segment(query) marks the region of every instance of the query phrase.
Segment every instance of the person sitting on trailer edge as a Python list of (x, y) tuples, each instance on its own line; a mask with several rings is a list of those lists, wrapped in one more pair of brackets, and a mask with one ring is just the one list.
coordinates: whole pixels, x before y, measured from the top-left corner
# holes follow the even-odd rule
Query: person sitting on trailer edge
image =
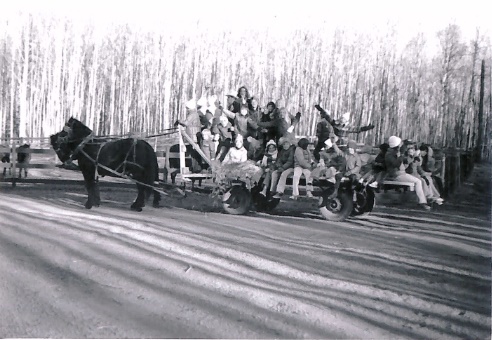
[(227, 153), (232, 145), (233, 136), (232, 133), (234, 129), (228, 119), (225, 115), (221, 115), (219, 119), (219, 123), (213, 127), (213, 132), (218, 138), (219, 143), (217, 149), (217, 153), (216, 157), (222, 162), (227, 154)]
[(264, 196), (267, 196), (267, 191), (270, 185), (271, 181), (272, 172), (273, 172), (275, 168), (275, 164), (278, 156), (277, 146), (275, 141), (271, 140), (267, 143), (265, 153), (262, 159), (259, 163), (263, 170), (264, 174), (263, 184), (263, 188), (260, 194)]
[(418, 198), (419, 206), (425, 210), (430, 210), (431, 208), (427, 203), (426, 197), (424, 193), (421, 180), (405, 172), (405, 168), (403, 162), (404, 155), (401, 155), (400, 152), (401, 138), (395, 136), (391, 136), (388, 140), (389, 148), (385, 156), (385, 164), (387, 171), (387, 179), (390, 179), (398, 181), (414, 183), (415, 188), (415, 192)]
[(243, 163), (247, 161), (247, 150), (244, 148), (243, 143), (243, 139), (242, 135), (237, 135), (235, 141), (235, 143), (234, 147), (230, 148), (224, 159), (223, 164)]
[(384, 143), (379, 146), (380, 152), (379, 152), (371, 166), (371, 170), (365, 174), (361, 177), (362, 183), (366, 183), (370, 186), (378, 190), (382, 185), (383, 180), (386, 174), (385, 157), (386, 153), (389, 148), (389, 143)]
[(283, 193), (285, 186), (287, 178), (294, 170), (294, 155), (296, 147), (294, 139), (289, 137), (281, 137), (279, 140), (279, 145), (281, 148), (278, 154), (271, 180), (270, 191), (273, 195), (278, 190)]
[(356, 151), (357, 147), (357, 143), (353, 140), (348, 140), (347, 148), (345, 152), (341, 151), (335, 143), (333, 144), (333, 148), (335, 152), (338, 156), (343, 156), (345, 160), (344, 166), (338, 169), (340, 172), (335, 175), (336, 184), (335, 182), (334, 192), (327, 199), (333, 199), (338, 195), (338, 191), (341, 181), (342, 177), (348, 177), (352, 184), (353, 183), (357, 182), (360, 174), (361, 164), (361, 160), (359, 156)]

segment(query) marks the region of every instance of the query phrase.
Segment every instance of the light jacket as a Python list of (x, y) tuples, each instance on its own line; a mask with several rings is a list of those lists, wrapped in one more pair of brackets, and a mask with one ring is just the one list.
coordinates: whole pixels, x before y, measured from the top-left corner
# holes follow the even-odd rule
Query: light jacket
[(239, 149), (235, 147), (230, 148), (223, 161), (223, 164), (240, 163), (244, 163), (247, 159), (247, 151), (244, 147), (244, 146)]
[(302, 148), (298, 146), (295, 150), (294, 157), (294, 167), (300, 167), (304, 169), (309, 169), (313, 166), (311, 164), (312, 162), (311, 155), (309, 151), (310, 150), (305, 150)]

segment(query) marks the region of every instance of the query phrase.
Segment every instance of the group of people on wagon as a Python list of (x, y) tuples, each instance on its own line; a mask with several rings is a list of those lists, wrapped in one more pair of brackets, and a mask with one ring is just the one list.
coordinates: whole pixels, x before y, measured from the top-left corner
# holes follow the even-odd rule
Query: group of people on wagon
[[(201, 150), (209, 160), (216, 160), (228, 162), (237, 157), (243, 158), (245, 152), (247, 160), (260, 161), (264, 155), (267, 143), (272, 140), (276, 145), (281, 137), (289, 135), (294, 137), (293, 130), (299, 121), (301, 113), (293, 114), (289, 113), (285, 106), (285, 101), (280, 99), (275, 102), (269, 102), (264, 109), (259, 105), (259, 101), (256, 97), (250, 96), (249, 91), (243, 86), (236, 92), (230, 92), (226, 94), (226, 102), (223, 106), (216, 96), (203, 97), (198, 100), (189, 100), (185, 105), (187, 115), (185, 119), (176, 121), (175, 125), (179, 124), (185, 127), (186, 133), (199, 145)], [(191, 151), (192, 163), (192, 172), (198, 172), (207, 167), (206, 162), (195, 151)], [(234, 157), (228, 154), (233, 147), (241, 151), (232, 151)]]
[[(263, 182), (262, 195), (267, 196), (268, 190), (274, 198), (280, 198), (284, 194), (288, 176), (293, 176), (293, 194), (289, 197), (296, 200), (299, 196), (299, 183), (302, 176), (306, 178), (306, 197), (313, 197), (313, 180), (322, 177), (335, 178), (334, 198), (343, 177), (347, 177), (354, 182), (363, 182), (378, 189), (385, 178), (414, 183), (415, 189), (420, 205), (426, 210), (430, 209), (429, 202), (443, 203), (438, 188), (443, 186), (435, 175), (435, 161), (432, 156), (433, 149), (424, 143), (417, 148), (417, 144), (408, 140), (402, 141), (398, 136), (391, 136), (387, 142), (379, 146), (380, 151), (373, 162), (366, 164), (357, 151), (357, 143), (349, 136), (373, 129), (375, 125), (357, 126), (350, 124), (350, 113), (346, 113), (336, 119), (320, 106), (314, 105), (320, 115), (316, 130), (317, 140), (312, 151), (307, 137), (297, 141), (293, 131), (301, 116), (300, 111), (293, 115), (286, 108), (283, 100), (267, 103), (266, 109), (262, 109), (257, 98), (251, 96), (244, 85), (236, 93), (228, 92), (226, 105), (222, 105), (216, 96), (186, 102), (187, 118), (175, 122), (184, 126), (187, 133), (211, 161), (215, 160), (224, 164), (243, 163), (250, 160), (262, 168)], [(203, 160), (195, 150), (190, 150), (192, 161), (192, 170), (199, 173), (205, 165)]]

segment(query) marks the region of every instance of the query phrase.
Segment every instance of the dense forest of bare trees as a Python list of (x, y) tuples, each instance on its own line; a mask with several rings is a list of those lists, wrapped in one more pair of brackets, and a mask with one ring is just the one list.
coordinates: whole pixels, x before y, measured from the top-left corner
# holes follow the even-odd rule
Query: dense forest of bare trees
[[(402, 49), (397, 48), (397, 33), (390, 29), (384, 33), (356, 33), (319, 27), (293, 30), (291, 34), (277, 35), (267, 30), (248, 30), (244, 34), (210, 31), (199, 27), (191, 33), (171, 32), (148, 32), (125, 25), (116, 25), (103, 30), (95, 26), (78, 24), (58, 17), (39, 17), (20, 12), (18, 16), (0, 22), (0, 81), (2, 88), (0, 96), (0, 138), (21, 137), (44, 137), (58, 130), (70, 116), (78, 117), (100, 135), (135, 133), (156, 133), (170, 127), (176, 118), (184, 115), (183, 103), (191, 97), (199, 98), (205, 91), (222, 97), (226, 91), (245, 85), (263, 104), (283, 97), (292, 111), (302, 105), (303, 116), (296, 132), (301, 135), (313, 135), (318, 117), (313, 105), (318, 102), (335, 116), (351, 110), (354, 124), (374, 123), (376, 128), (358, 137), (360, 141), (375, 144), (394, 134), (440, 146), (475, 148), (480, 139), (489, 156), (491, 139), (492, 83), (491, 68), (492, 54), (490, 37), (483, 36), (479, 30), (472, 41), (463, 40), (459, 27), (451, 24), (438, 32), (439, 48), (431, 56), (427, 51), (426, 37), (419, 33)], [(483, 118), (478, 116), (480, 102), (483, 106)], [(481, 75), (484, 97), (480, 100)]]

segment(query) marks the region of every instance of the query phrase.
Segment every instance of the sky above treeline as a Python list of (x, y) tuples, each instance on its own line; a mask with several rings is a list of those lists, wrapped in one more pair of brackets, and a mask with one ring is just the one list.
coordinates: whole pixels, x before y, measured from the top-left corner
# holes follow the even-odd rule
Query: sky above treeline
[(205, 1), (195, 0), (168, 1), (162, 0), (135, 0), (131, 1), (97, 0), (74, 1), (50, 0), (19, 0), (2, 3), (0, 17), (14, 15), (20, 10), (42, 16), (51, 15), (66, 17), (75, 21), (88, 22), (98, 26), (126, 23), (150, 31), (168, 30), (183, 32), (196, 30), (198, 20), (201, 28), (213, 31), (240, 32), (251, 29), (266, 29), (277, 34), (287, 34), (294, 29), (314, 29), (321, 27), (328, 30), (342, 27), (348, 31), (379, 34), (391, 28), (396, 30), (398, 39), (404, 44), (419, 33), (423, 33), (431, 46), (436, 43), (436, 33), (450, 24), (457, 24), (461, 29), (464, 39), (469, 40), (475, 38), (477, 27), (482, 35), (490, 37), (492, 25), (489, 15), (492, 6), (486, 0), (449, 1), (433, 0), (393, 1), (387, 0), (305, 0), (301, 1), (275, 0), (209, 0)]

